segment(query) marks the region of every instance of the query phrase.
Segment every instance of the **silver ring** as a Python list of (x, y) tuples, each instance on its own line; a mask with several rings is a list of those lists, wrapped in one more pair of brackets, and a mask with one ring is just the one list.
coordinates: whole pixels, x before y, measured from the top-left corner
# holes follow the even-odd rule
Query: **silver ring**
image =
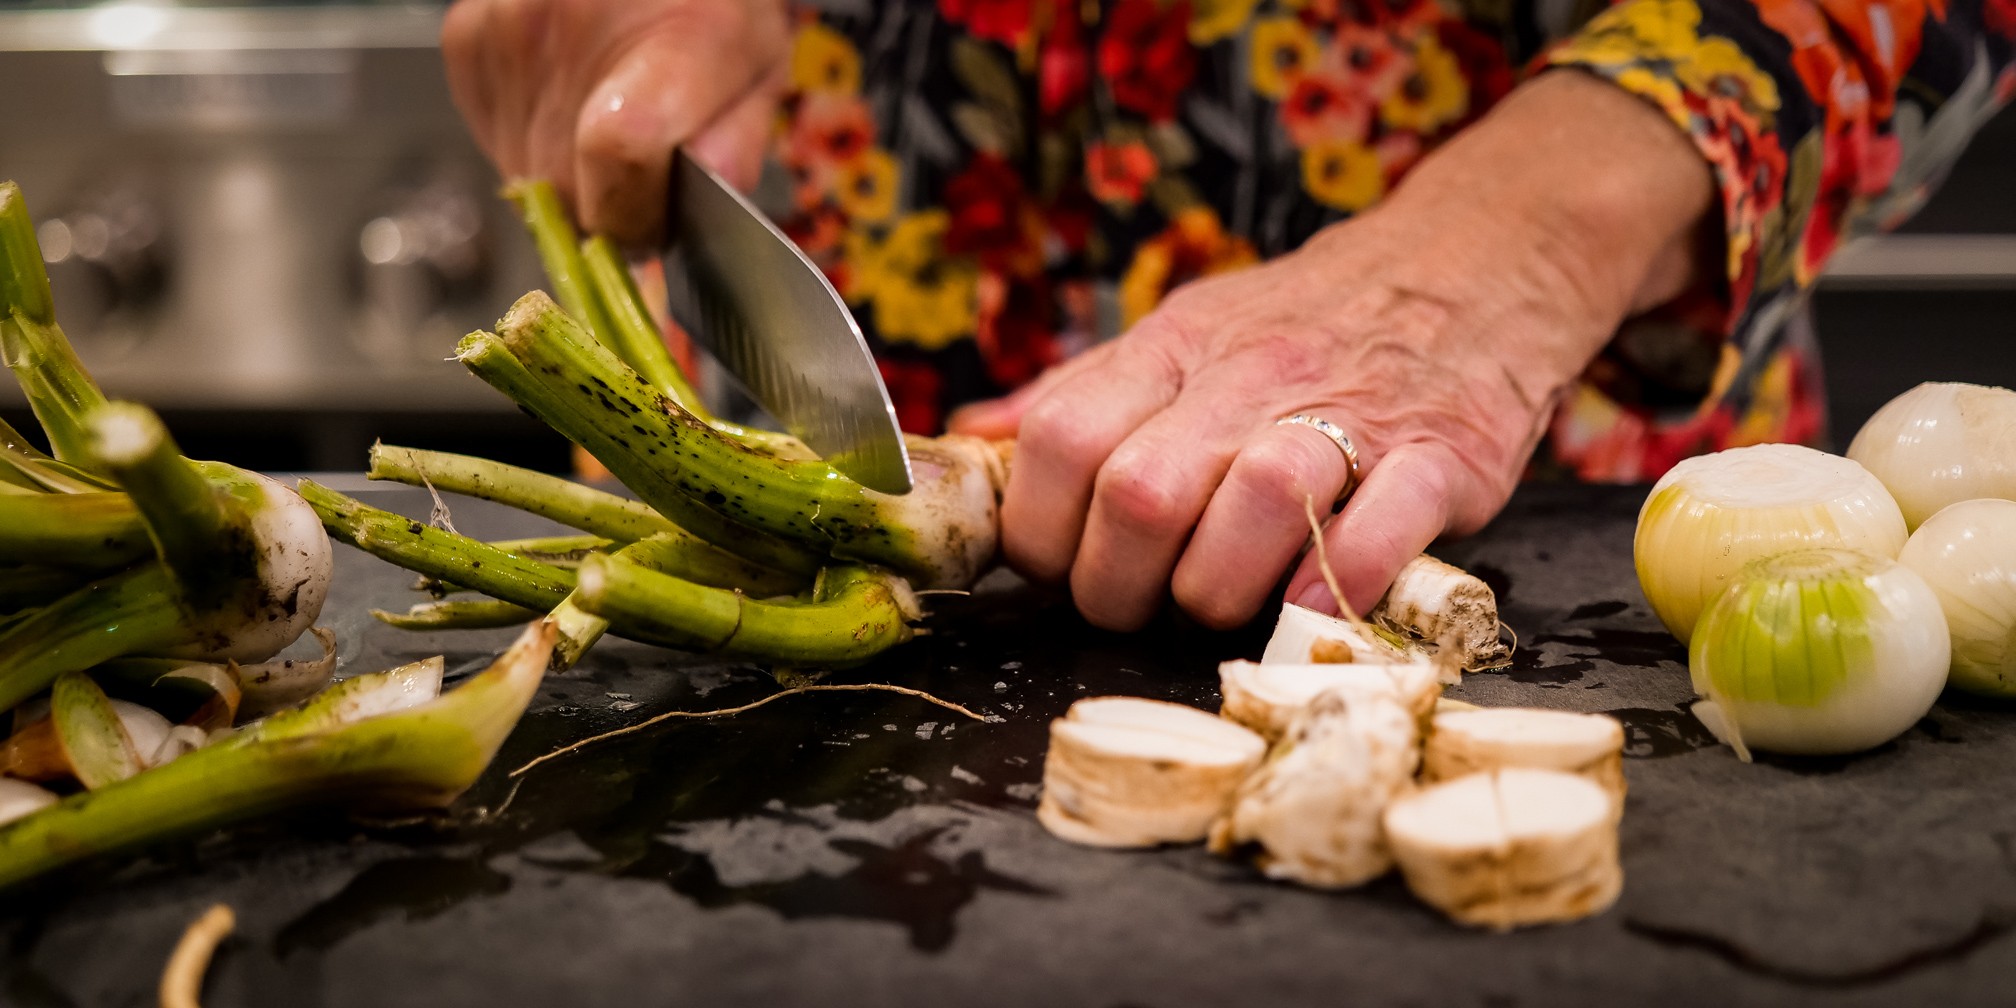
[(1335, 499), (1340, 504), (1355, 490), (1361, 479), (1361, 467), (1359, 457), (1353, 441), (1338, 425), (1314, 415), (1299, 413), (1283, 417), (1275, 421), (1276, 426), (1293, 424), (1310, 427), (1330, 439), (1341, 451), (1347, 463), (1348, 471), (1346, 482)]

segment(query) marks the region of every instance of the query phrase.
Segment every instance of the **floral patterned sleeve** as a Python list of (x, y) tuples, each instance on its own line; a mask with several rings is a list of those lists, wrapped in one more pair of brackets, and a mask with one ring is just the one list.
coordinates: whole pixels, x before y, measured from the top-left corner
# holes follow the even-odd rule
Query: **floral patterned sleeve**
[(1721, 331), (1731, 336), (1716, 383), (1719, 390), (1747, 387), (1790, 328), (1786, 324), (1829, 257), (1846, 239), (1890, 227), (1918, 208), (1979, 125), (2016, 94), (2016, 0), (1623, 0), (1598, 15), (1544, 57), (1547, 65), (1592, 71), (1653, 102), (1693, 138), (1721, 186), (1727, 260)]
[(906, 429), (935, 431), (958, 404), (1015, 388), (1048, 366), (1133, 324), (1179, 284), (1286, 253), (1320, 230), (1376, 204), (1424, 156), (1475, 121), (1515, 85), (1517, 66), (1586, 69), (1648, 98), (1692, 136), (1721, 181), (1728, 256), (1727, 284), (1627, 324), (1590, 366), (1557, 415), (1534, 471), (1610, 481), (1651, 480), (1683, 456), (1761, 440), (1818, 441), (1825, 424), (1817, 358), (1800, 306), (1815, 274), (1844, 236), (1893, 224), (1916, 205), (1982, 119), (2015, 92), (2016, 0), (1252, 0), (795, 0), (798, 29), (776, 150), (784, 182), (773, 203), (787, 230), (826, 271), (860, 318)]

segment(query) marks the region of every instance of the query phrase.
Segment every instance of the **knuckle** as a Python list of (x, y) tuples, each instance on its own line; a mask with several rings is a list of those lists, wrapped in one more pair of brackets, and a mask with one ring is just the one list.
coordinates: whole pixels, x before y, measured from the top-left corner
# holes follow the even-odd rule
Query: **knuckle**
[(1038, 400), (1024, 417), (1019, 436), (1019, 451), (1028, 459), (1043, 460), (1068, 472), (1093, 472), (1103, 460), (1105, 440), (1086, 423), (1082, 413), (1071, 403), (1056, 394)]
[(1228, 478), (1239, 493), (1257, 500), (1264, 506), (1292, 509), (1299, 512), (1306, 498), (1324, 497), (1314, 502), (1321, 508), (1329, 504), (1323, 465), (1325, 460), (1316, 455), (1314, 449), (1323, 449), (1336, 456), (1336, 450), (1323, 444), (1310, 444), (1313, 438), (1274, 437), (1261, 440), (1241, 452)]
[(1096, 496), (1102, 511), (1114, 521), (1127, 528), (1151, 532), (1175, 532), (1186, 528), (1188, 516), (1182, 491), (1165, 475), (1166, 470), (1149, 459), (1117, 455), (1099, 474)]

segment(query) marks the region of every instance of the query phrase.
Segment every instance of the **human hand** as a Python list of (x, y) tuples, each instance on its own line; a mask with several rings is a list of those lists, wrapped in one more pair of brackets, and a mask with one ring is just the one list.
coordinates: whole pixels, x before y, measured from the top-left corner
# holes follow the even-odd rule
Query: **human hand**
[[(1671, 298), (1689, 281), (1696, 233), (1712, 194), (1707, 171), (1684, 136), (1633, 97), (1581, 74), (1546, 74), (1428, 162), (1381, 208), (1322, 232), (1299, 251), (1253, 269), (1197, 282), (1178, 290), (1123, 337), (1061, 367), (1018, 396), (956, 417), (954, 428), (998, 437), (1020, 428), (1017, 455), (1002, 512), (1004, 555), (1035, 580), (1068, 581), (1079, 609), (1095, 625), (1126, 630), (1145, 624), (1167, 597), (1209, 626), (1234, 627), (1256, 614), (1310, 536), (1305, 501), (1326, 513), (1348, 478), (1344, 453), (1318, 430), (1274, 421), (1297, 412), (1332, 420), (1354, 440), (1365, 477), (1323, 535), (1347, 602), (1361, 613), (1375, 603), (1400, 567), (1440, 534), (1476, 531), (1505, 504), (1561, 393), (1628, 314)], [(1336, 612), (1312, 559), (1304, 559), (1287, 585), (1289, 600)]]
[(743, 189), (754, 185), (782, 89), (789, 52), (789, 22), (783, 0), (459, 0), (447, 10), (441, 41), (451, 91), (477, 140), (505, 178), (550, 178), (584, 227), (632, 247), (652, 242), (661, 231), (670, 152), (678, 143)]

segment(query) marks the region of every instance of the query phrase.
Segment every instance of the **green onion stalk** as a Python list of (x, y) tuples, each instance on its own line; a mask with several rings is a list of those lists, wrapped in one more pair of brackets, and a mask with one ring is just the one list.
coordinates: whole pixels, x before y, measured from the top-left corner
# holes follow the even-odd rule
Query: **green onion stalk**
[(333, 557), (317, 516), (300, 498), (273, 480), (217, 463), (194, 462), (179, 455), (157, 417), (137, 404), (111, 403), (87, 416), (85, 426), (96, 463), (120, 480), (146, 532), (150, 556), (32, 608), (0, 630), (0, 710), (9, 709), (48, 686), (57, 676), (129, 655), (200, 658), (254, 662), (278, 653), (314, 624), (326, 596)]
[(544, 620), (532, 626), (488, 669), (439, 697), (439, 661), (354, 677), (296, 709), (276, 715), (172, 761), (69, 796), (0, 827), (0, 888), (82, 859), (137, 848), (251, 819), (284, 808), (341, 801), (375, 811), (445, 808), (477, 779), (532, 699), (546, 667), (555, 629)]
[[(374, 448), (370, 476), (500, 502), (609, 541), (562, 566), (525, 550), (486, 544), (369, 507), (309, 483), (300, 488), (331, 535), (421, 574), (436, 599), (378, 618), (408, 628), (474, 628), (522, 621), (544, 611), (560, 625), (555, 664), (568, 664), (604, 632), (684, 650), (803, 667), (851, 666), (911, 637), (919, 590), (965, 588), (993, 561), (1005, 460), (997, 446), (971, 438), (913, 439), (910, 448), (917, 479), (913, 492), (898, 497), (869, 490), (816, 457), (792, 437), (730, 425), (709, 413), (677, 366), (618, 253), (604, 238), (578, 239), (550, 185), (533, 180), (506, 190), (530, 230), (559, 302), (537, 291), (521, 299), (491, 332), (471, 333), (457, 348), (465, 367), (594, 456), (622, 484), (623, 496), (476, 458), (387, 446)], [(480, 593), (481, 598), (446, 597), (459, 590)]]
[(737, 425), (712, 414), (673, 357), (621, 254), (607, 237), (597, 235), (579, 240), (550, 181), (522, 180), (507, 187), (504, 194), (518, 208), (562, 307), (591, 333), (662, 394), (698, 418), (752, 450), (782, 458), (806, 459), (817, 458), (804, 444), (789, 435)]
[(701, 526), (761, 532), (831, 558), (887, 566), (925, 588), (964, 588), (992, 558), (996, 544), (996, 505), (1002, 466), (992, 447), (977, 439), (952, 437), (913, 442), (911, 449), (918, 482), (910, 494), (896, 496), (867, 489), (822, 461), (781, 459), (752, 451), (717, 431), (654, 390), (540, 292), (523, 297), (499, 323), (497, 334), (478, 333), (464, 339), (457, 355), (473, 372), (514, 395), (522, 406), (588, 450), (642, 500), (720, 545)]
[(814, 584), (798, 594), (761, 598), (737, 589), (707, 585), (655, 568), (657, 542), (648, 539), (608, 554), (589, 554), (574, 571), (535, 560), (368, 505), (305, 479), (299, 493), (318, 512), (331, 536), (408, 569), (480, 592), (500, 606), (424, 604), (405, 614), (381, 614), (387, 622), (411, 628), (470, 628), (501, 623), (518, 613), (553, 612), (561, 633), (555, 660), (558, 668), (573, 663), (604, 631), (641, 642), (736, 659), (765, 660), (793, 666), (840, 667), (858, 663), (912, 636), (909, 624), (922, 614), (907, 581), (885, 570), (860, 566), (829, 567)]
[(65, 676), (126, 655), (256, 662), (282, 650), (315, 622), (327, 590), (333, 556), (313, 510), (278, 482), (231, 466), (182, 457), (157, 415), (137, 404), (110, 401), (87, 373), (57, 323), (39, 247), (18, 186), (0, 181), (0, 354), (23, 390), (55, 454), (46, 454), (15, 429), (0, 424), (0, 710), (12, 709)]

